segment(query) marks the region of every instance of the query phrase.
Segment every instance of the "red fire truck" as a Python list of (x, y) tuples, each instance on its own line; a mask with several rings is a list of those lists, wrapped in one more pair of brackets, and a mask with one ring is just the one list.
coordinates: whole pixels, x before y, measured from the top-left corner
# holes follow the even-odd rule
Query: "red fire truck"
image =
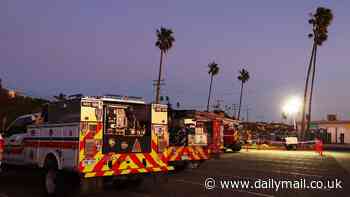
[(170, 145), (166, 153), (169, 163), (174, 165), (178, 167), (182, 167), (197, 168), (203, 162), (209, 158), (208, 153), (208, 142), (207, 131), (204, 125), (205, 120), (201, 119), (197, 116), (195, 110), (169, 110), (169, 135), (170, 133), (169, 140)]
[(223, 136), (223, 140), (225, 151), (226, 151), (229, 149), (234, 152), (240, 151), (242, 145), (240, 139), (240, 134), (238, 129), (238, 125), (225, 125), (224, 127)]
[(204, 161), (210, 158), (209, 155), (215, 157), (220, 155), (223, 151), (230, 150), (234, 152), (240, 150), (241, 148), (238, 129), (237, 130), (238, 121), (223, 116), (212, 112), (203, 112), (192, 110), (170, 110), (169, 115), (169, 120), (170, 146), (167, 150), (167, 157), (169, 162), (177, 166), (184, 166), (183, 163), (190, 167), (197, 167)]
[(154, 174), (165, 173), (174, 168), (167, 164), (164, 156), (168, 143), (167, 106), (158, 104), (146, 104), (141, 98), (133, 97), (126, 97), (114, 95), (99, 97), (80, 97), (50, 104), (44, 108), (42, 114), (33, 114), (22, 116), (14, 121), (4, 135), (5, 141), (4, 162), (8, 164), (35, 166), (45, 170), (44, 182), (46, 193), (53, 194), (65, 191), (62, 187), (67, 187), (67, 182), (73, 179), (62, 179), (64, 172), (77, 175), (79, 183), (83, 190), (88, 188), (101, 186), (104, 177), (126, 177), (135, 178), (142, 174)]
[(211, 120), (206, 123), (206, 125), (208, 132), (208, 145), (209, 153), (214, 156), (216, 156), (222, 153), (223, 145), (223, 128), (222, 121), (220, 120), (211, 118)]
[(204, 118), (207, 118), (206, 126), (208, 134), (208, 145), (210, 153), (214, 155), (220, 154), (222, 151), (226, 152), (230, 150), (234, 152), (239, 151), (241, 148), (240, 138), (239, 131), (238, 126), (239, 128), (239, 121), (233, 119), (225, 116), (223, 114), (219, 114), (211, 112), (198, 112), (199, 115)]

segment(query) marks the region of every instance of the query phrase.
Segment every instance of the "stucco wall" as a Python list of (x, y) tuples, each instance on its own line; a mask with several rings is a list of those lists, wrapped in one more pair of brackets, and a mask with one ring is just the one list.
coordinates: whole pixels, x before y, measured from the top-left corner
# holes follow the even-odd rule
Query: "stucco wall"
[(350, 124), (341, 123), (337, 124), (338, 123), (334, 124), (318, 124), (318, 128), (322, 128), (327, 129), (328, 132), (331, 133), (331, 142), (334, 143), (340, 143), (340, 137), (343, 132), (344, 136), (344, 142), (350, 144)]

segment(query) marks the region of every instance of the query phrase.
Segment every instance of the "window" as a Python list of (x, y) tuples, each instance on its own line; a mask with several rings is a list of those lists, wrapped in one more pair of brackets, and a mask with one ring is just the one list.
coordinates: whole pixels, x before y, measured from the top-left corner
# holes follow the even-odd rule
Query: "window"
[(151, 134), (150, 123), (147, 111), (146, 105), (110, 103), (105, 103), (103, 109), (104, 119), (104, 123), (103, 148), (102, 153), (105, 154), (110, 152), (121, 153), (128, 153), (151, 152)]
[(105, 125), (106, 123), (105, 133), (110, 134), (125, 136), (141, 136), (145, 135), (146, 131), (146, 123), (139, 117), (140, 111), (140, 110), (131, 106), (109, 106), (106, 108)]
[(34, 122), (31, 116), (27, 116), (29, 117), (25, 117), (17, 119), (11, 124), (9, 128), (5, 134), (7, 136), (9, 136), (15, 134), (26, 133), (26, 130), (27, 126), (33, 124)]

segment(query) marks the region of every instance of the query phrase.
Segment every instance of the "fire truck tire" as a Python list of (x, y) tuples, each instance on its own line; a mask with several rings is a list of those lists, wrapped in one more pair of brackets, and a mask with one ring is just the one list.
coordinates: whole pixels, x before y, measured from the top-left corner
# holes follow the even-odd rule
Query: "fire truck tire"
[(286, 149), (289, 150), (297, 150), (297, 145), (285, 145)]
[(44, 168), (44, 191), (46, 196), (54, 197), (59, 196), (63, 196), (59, 194), (64, 194), (63, 188), (64, 183), (64, 179), (63, 174), (62, 172), (58, 170), (58, 165), (56, 160), (54, 156), (51, 155), (47, 156), (47, 157), (45, 161)]
[[(231, 145), (230, 145), (224, 148), (224, 152), (226, 153), (230, 153), (239, 152), (241, 149), (241, 144), (233, 144)], [(228, 151), (229, 148), (230, 151)]]
[(232, 146), (232, 150), (236, 152), (239, 152), (241, 149), (241, 144), (235, 144)]

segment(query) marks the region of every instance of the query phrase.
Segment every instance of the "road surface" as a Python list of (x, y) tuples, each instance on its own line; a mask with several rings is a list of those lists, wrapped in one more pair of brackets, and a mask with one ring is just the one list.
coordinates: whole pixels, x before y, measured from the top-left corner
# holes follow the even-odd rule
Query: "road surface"
[[(87, 195), (92, 197), (97, 196), (107, 196), (156, 197), (165, 196), (169, 197), (186, 196), (232, 196), (255, 197), (300, 197), (325, 196), (350, 197), (350, 153), (328, 152), (322, 157), (311, 151), (279, 151), (275, 150), (271, 151), (263, 150), (243, 150), (239, 153), (227, 153), (222, 155), (220, 159), (214, 159), (206, 162), (199, 169), (187, 170), (156, 179), (152, 177), (146, 177), (142, 185), (136, 188), (131, 185), (123, 185), (116, 187), (110, 185), (101, 192), (93, 194)], [(17, 169), (0, 174), (0, 197), (37, 197), (42, 195), (40, 175), (35, 171)], [(304, 183), (310, 186), (311, 181), (318, 184), (324, 184), (317, 189), (312, 189), (300, 188)], [(334, 188), (325, 188), (328, 183), (332, 186), (333, 181), (342, 187)], [(215, 181), (215, 188), (212, 182), (205, 187), (205, 180)], [(244, 183), (243, 186), (233, 184), (234, 188), (229, 184), (234, 182), (237, 183)], [(282, 183), (277, 182), (283, 180), (286, 188), (281, 188)], [(288, 188), (290, 183), (296, 184), (292, 188)], [(249, 187), (245, 188), (246, 183), (249, 183)], [(275, 184), (280, 184), (279, 189)]]

